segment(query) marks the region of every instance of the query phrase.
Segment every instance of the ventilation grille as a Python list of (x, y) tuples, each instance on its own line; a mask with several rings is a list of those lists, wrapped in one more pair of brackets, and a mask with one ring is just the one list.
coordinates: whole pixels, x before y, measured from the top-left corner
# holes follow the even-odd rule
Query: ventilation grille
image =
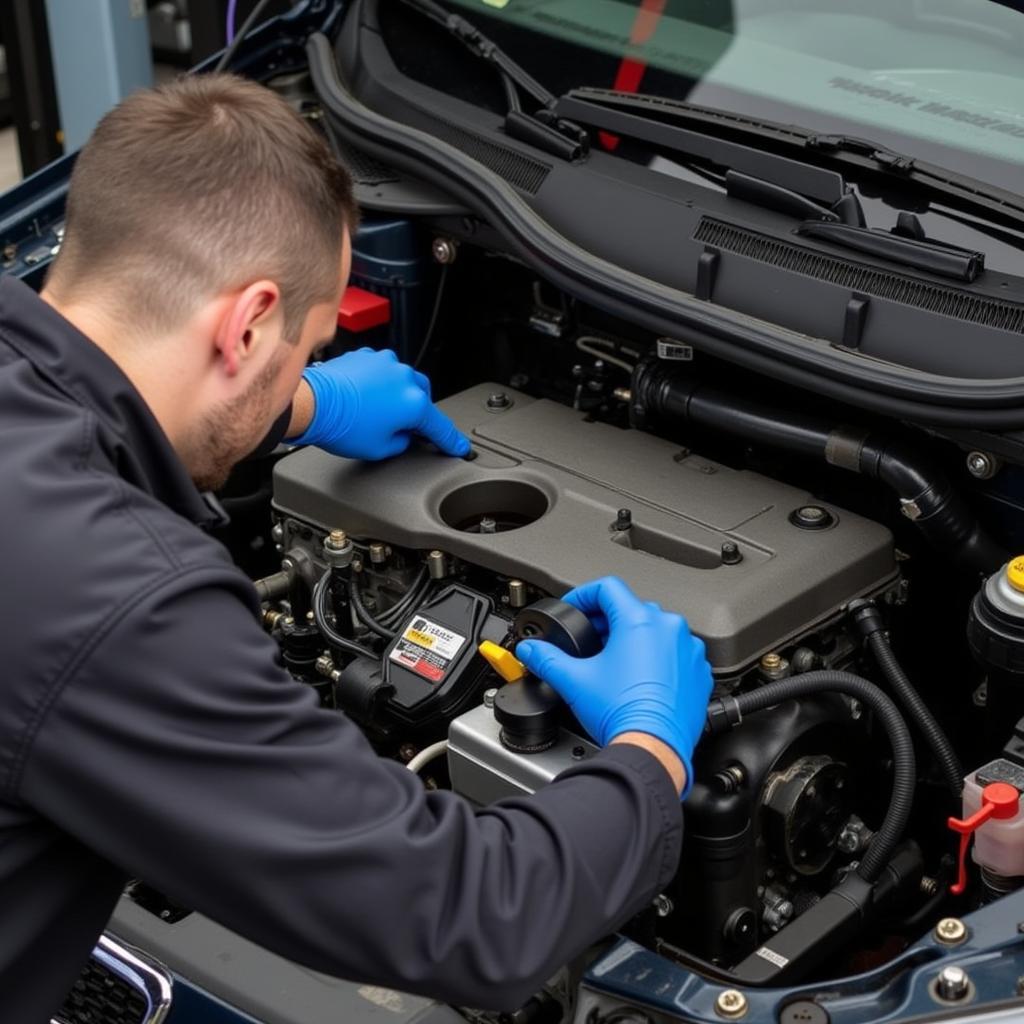
[(370, 187), (401, 180), (398, 173), (364, 152), (348, 145), (333, 130), (329, 134), (335, 152), (348, 169), (356, 183)]
[(829, 256), (719, 221), (704, 217), (693, 236), (695, 240), (716, 248), (864, 294), (890, 300), (938, 314), (1013, 333), (1024, 333), (1024, 306), (981, 296)]
[(551, 168), (512, 149), (501, 146), (442, 119), (431, 117), (432, 125), (430, 130), (440, 138), (501, 177), (520, 190), (532, 195), (536, 194), (543, 184)]
[(90, 959), (86, 967), (78, 978), (55, 1019), (60, 1024), (144, 1024), (149, 1014), (149, 1004), (146, 996), (95, 959)]

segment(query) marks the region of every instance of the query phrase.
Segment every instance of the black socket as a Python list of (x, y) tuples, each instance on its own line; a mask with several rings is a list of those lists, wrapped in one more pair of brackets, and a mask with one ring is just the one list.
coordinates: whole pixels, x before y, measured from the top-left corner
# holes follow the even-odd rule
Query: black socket
[(532, 679), (503, 686), (494, 697), (494, 716), (501, 727), (500, 740), (507, 748), (520, 753), (535, 753), (549, 749), (559, 737), (560, 697), (548, 684)]
[(552, 643), (566, 653), (576, 657), (590, 657), (598, 653), (602, 647), (600, 637), (587, 616), (573, 606), (557, 599), (545, 598), (519, 612), (514, 621), (514, 633), (517, 639), (537, 639)]

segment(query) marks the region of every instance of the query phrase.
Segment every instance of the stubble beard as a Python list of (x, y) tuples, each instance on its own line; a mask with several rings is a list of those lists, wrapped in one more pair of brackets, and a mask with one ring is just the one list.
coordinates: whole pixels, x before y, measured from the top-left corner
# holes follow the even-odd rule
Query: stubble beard
[(201, 490), (217, 491), (224, 486), (234, 466), (252, 452), (265, 436), (279, 413), (273, 406), (274, 385), (287, 354), (282, 353), (264, 368), (244, 393), (204, 415), (187, 439), (183, 460), (196, 487)]

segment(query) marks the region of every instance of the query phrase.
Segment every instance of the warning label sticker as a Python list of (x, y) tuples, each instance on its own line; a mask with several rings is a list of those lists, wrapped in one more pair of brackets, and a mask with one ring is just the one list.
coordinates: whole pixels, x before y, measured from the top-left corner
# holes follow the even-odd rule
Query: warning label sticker
[(442, 682), (452, 661), (456, 658), (466, 642), (465, 637), (439, 624), (418, 616), (406, 629), (390, 654), (390, 660), (407, 668), (431, 682)]

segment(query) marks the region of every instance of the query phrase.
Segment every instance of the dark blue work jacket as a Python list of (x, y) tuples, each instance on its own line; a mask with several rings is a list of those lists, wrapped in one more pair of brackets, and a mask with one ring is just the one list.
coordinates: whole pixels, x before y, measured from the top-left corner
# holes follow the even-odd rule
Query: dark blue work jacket
[(401, 765), (378, 758), (355, 726), (341, 713), (327, 710), (280, 666), (275, 644), (258, 625), (255, 589), (207, 531), (214, 514), (192, 483), (158, 424), (127, 378), (104, 353), (19, 281), (0, 278), (0, 1016), (18, 1024), (47, 1021), (76, 977), (128, 878), (136, 878), (288, 958), (325, 972), (422, 993), (460, 1004), (504, 1008), (519, 1005), (557, 967), (650, 900), (673, 875), (681, 839), (681, 810), (666, 773), (646, 751), (620, 745), (575, 768), (538, 794), (477, 810), (452, 793), (430, 792)]

